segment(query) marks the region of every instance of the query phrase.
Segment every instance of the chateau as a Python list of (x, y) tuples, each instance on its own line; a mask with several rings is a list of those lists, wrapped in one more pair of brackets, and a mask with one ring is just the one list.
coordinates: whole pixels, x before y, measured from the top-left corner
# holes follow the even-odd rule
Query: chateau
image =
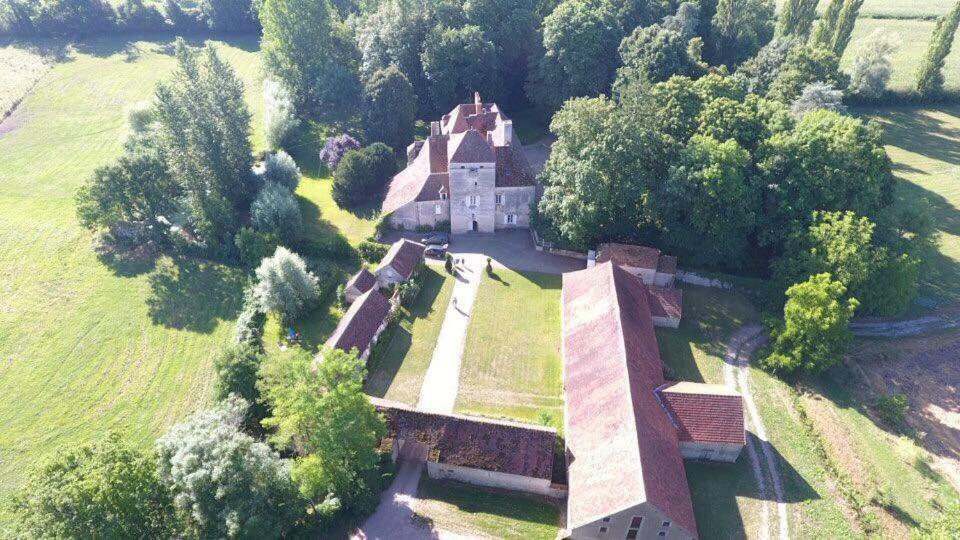
[(535, 178), (524, 155), (521, 143), (514, 133), (512, 121), (505, 116), (494, 103), (483, 103), (476, 93), (474, 103), (458, 105), (438, 122), (431, 122), (430, 135), (426, 140), (415, 141), (407, 149), (407, 167), (392, 179), (381, 210), (394, 228), (410, 230), (435, 227), (448, 222), (452, 233), (474, 232), (491, 232), (502, 229), (529, 227), (530, 210), (536, 199)]

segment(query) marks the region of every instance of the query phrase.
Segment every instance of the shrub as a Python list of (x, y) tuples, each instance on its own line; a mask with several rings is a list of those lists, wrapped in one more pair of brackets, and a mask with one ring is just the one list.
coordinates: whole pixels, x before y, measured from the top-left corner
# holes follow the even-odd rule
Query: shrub
[(284, 242), (295, 243), (303, 237), (303, 221), (299, 205), (295, 197), (289, 189), (279, 184), (268, 182), (258, 194), (251, 206), (251, 221), (256, 228), (263, 232), (276, 234)]
[(347, 300), (345, 296), (345, 283), (341, 283), (337, 286), (336, 293), (336, 301), (338, 306), (342, 309), (346, 309), (348, 305)]
[(330, 171), (335, 171), (343, 157), (348, 151), (359, 149), (360, 145), (358, 141), (349, 135), (345, 134), (327, 138), (323, 148), (320, 153), (320, 158), (327, 166)]
[(899, 37), (878, 27), (866, 39), (855, 59), (851, 74), (850, 91), (855, 94), (871, 99), (879, 98), (887, 89), (892, 67), (891, 63), (893, 54), (900, 46)]
[(117, 20), (119, 28), (125, 31), (156, 31), (166, 29), (167, 23), (162, 13), (153, 5), (146, 5), (143, 0), (124, 0), (123, 3), (117, 6)]
[(878, 413), (884, 421), (894, 426), (901, 426), (905, 421), (909, 406), (909, 402), (907, 396), (901, 393), (895, 393), (882, 396), (877, 400), (876, 407)]
[(253, 290), (253, 296), (262, 311), (276, 313), (286, 321), (294, 319), (303, 313), (310, 304), (317, 299), (319, 282), (316, 276), (308, 271), (302, 258), (283, 247), (278, 247), (272, 257), (264, 259), (256, 271), (258, 281)]
[(362, 260), (371, 264), (376, 264), (380, 262), (389, 250), (389, 246), (368, 240), (364, 240), (358, 245), (357, 250)]
[(273, 79), (264, 79), (263, 92), (265, 106), (264, 117), (264, 130), (267, 147), (271, 149), (277, 149), (281, 147), (300, 122), (297, 116), (291, 93), (283, 84)]
[(292, 192), (296, 190), (300, 180), (301, 172), (293, 158), (282, 149), (274, 153), (267, 154), (263, 163), (263, 176), (264, 180), (276, 183), (282, 185), (287, 188)]
[(488, 275), (492, 274), (493, 272), (492, 261), (490, 257), (486, 257), (486, 271)]
[(451, 255), (448, 251), (445, 256), (445, 264), (444, 264), (446, 272), (452, 274), (453, 270), (453, 260)]
[(261, 347), (247, 343), (243, 343), (226, 348), (215, 360), (215, 367), (216, 377), (214, 387), (215, 398), (219, 401), (227, 399), (232, 394), (240, 397), (250, 404), (244, 421), (247, 431), (259, 432), (260, 421), (266, 417), (266, 409), (260, 400), (260, 394), (257, 388), (258, 372), (264, 356)]
[(253, 267), (259, 264), (262, 259), (271, 255), (280, 243), (280, 239), (273, 233), (259, 231), (249, 227), (245, 227), (240, 229), (235, 238), (235, 242), (241, 264), (248, 267)]
[(846, 112), (842, 100), (843, 96), (841, 91), (835, 89), (826, 83), (816, 82), (806, 86), (799, 97), (794, 101), (791, 108), (791, 112), (795, 118), (799, 118), (809, 112), (822, 109), (828, 110), (840, 113)]
[(415, 300), (422, 288), (422, 280), (418, 278), (399, 284), (398, 286), (398, 290), (400, 301), (403, 306), (409, 307)]
[(255, 302), (248, 301), (238, 317), (235, 326), (233, 341), (236, 344), (248, 344), (262, 348), (263, 344), (263, 337), (266, 315)]
[(385, 145), (381, 143), (376, 143), (360, 150), (352, 150), (347, 153), (334, 173), (333, 190), (333, 198), (340, 206), (355, 206), (367, 201), (381, 191), (396, 169), (396, 160), (391, 150)]

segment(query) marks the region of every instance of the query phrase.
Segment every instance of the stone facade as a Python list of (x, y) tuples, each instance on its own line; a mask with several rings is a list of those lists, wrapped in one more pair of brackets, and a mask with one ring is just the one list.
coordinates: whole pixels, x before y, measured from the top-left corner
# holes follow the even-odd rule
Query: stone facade
[(546, 496), (555, 496), (556, 490), (552, 489), (550, 479), (545, 479), (460, 466), (429, 461), (427, 465), (428, 476), (434, 479), (447, 479), (484, 487), (489, 487), (531, 493)]
[(630, 538), (655, 540), (662, 538), (682, 540), (691, 540), (696, 537), (696, 531), (689, 531), (669, 518), (655, 506), (649, 502), (630, 507), (610, 515), (599, 517), (595, 520), (577, 527), (570, 531), (570, 539), (589, 539), (604, 540)]
[(450, 219), (451, 233), (478, 232), (494, 232), (496, 228), (495, 182), (495, 161), (487, 163), (473, 163), (451, 164), (449, 171), (450, 197)]

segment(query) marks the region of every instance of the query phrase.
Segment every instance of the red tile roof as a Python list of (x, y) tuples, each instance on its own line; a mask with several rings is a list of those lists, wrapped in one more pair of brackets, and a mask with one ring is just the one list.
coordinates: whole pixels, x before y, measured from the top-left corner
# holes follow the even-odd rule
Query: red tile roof
[(536, 185), (536, 180), (522, 149), (519, 144), (496, 147), (496, 175), (495, 186), (500, 187), (509, 187), (532, 186)]
[(682, 315), (682, 290), (675, 288), (665, 288), (648, 286), (650, 297), (650, 306), (651, 314), (656, 317), (663, 317), (673, 319), (679, 319)]
[(418, 266), (424, 259), (424, 253), (425, 247), (423, 244), (406, 239), (401, 239), (393, 244), (379, 265), (377, 271), (379, 274), (380, 269), (390, 266), (395, 270), (405, 279), (409, 279)]
[(635, 505), (650, 503), (693, 535), (697, 531), (676, 429), (660, 404), (654, 390), (664, 382), (661, 361), (649, 305), (649, 293), (640, 279), (614, 264), (603, 263), (587, 269), (563, 275), (562, 302), (566, 441), (568, 449), (568, 528), (575, 528)]
[(449, 163), (494, 163), (496, 160), (496, 155), (490, 143), (476, 130), (470, 129), (461, 133), (451, 135), (450, 140), (450, 146), (452, 150), (449, 157)]
[(480, 114), (476, 115), (476, 107), (474, 103), (456, 105), (447, 115), (442, 116), (442, 131), (446, 134), (460, 133), (472, 128), (482, 131), (491, 131), (498, 120), (503, 121), (508, 119), (499, 109), (495, 103), (484, 103)]
[(388, 188), (381, 210), (383, 214), (388, 214), (411, 202), (418, 201), (431, 201), (440, 200), (439, 189), (442, 186), (449, 191), (449, 177), (447, 173), (447, 136), (436, 136), (428, 139), (412, 163), (393, 177)]
[(376, 289), (371, 289), (356, 299), (351, 305), (326, 343), (330, 348), (337, 348), (348, 352), (355, 347), (361, 354), (369, 347), (378, 329), (389, 313), (391, 308), (390, 302)]
[(389, 436), (395, 438), (414, 437), (430, 446), (438, 463), (454, 465), (543, 479), (551, 479), (556, 438), (556, 431), (545, 427), (470, 416), (420, 411), (399, 403), (371, 397), (371, 401), (386, 418)]
[(362, 268), (349, 279), (345, 286), (348, 289), (352, 287), (362, 293), (366, 292), (376, 286), (377, 282), (376, 277), (365, 268)]
[(659, 394), (666, 410), (670, 413), (678, 430), (680, 440), (692, 442), (745, 444), (745, 434), (743, 404), (741, 395), (725, 386), (690, 382), (667, 383), (659, 389)]
[(599, 263), (611, 261), (619, 265), (647, 269), (657, 269), (660, 257), (660, 250), (655, 248), (634, 245), (613, 243), (601, 244), (599, 253), (596, 260)]

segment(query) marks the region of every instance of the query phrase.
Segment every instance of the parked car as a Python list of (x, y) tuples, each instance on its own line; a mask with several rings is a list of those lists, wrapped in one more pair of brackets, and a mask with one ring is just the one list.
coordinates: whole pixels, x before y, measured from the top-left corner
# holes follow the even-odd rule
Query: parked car
[(442, 232), (435, 232), (437, 233), (432, 233), (426, 236), (421, 239), (421, 243), (428, 245), (445, 245), (449, 243), (449, 234)]
[(428, 245), (424, 251), (425, 256), (436, 258), (443, 258), (447, 252), (448, 244), (437, 245), (436, 244), (432, 245)]

